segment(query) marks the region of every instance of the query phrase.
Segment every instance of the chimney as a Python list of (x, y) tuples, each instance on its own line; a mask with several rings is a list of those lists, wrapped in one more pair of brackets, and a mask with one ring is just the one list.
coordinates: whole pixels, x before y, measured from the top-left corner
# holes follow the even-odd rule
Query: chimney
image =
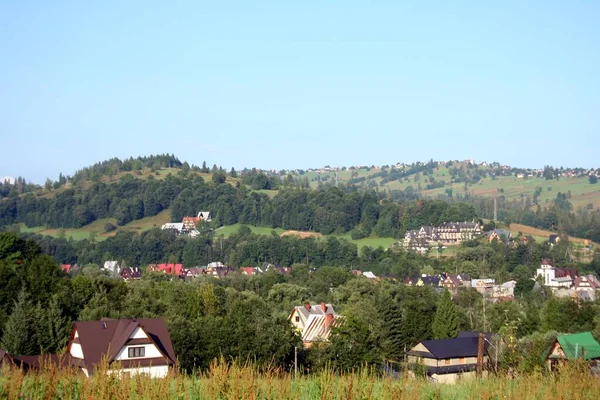
[(327, 309), (327, 306), (325, 302), (322, 302), (320, 306), (323, 313), (326, 313)]
[(309, 311), (311, 310), (311, 306), (310, 303), (305, 303), (304, 307)]
[(328, 328), (332, 323), (334, 319), (334, 318), (333, 314), (326, 314), (325, 317), (325, 327)]

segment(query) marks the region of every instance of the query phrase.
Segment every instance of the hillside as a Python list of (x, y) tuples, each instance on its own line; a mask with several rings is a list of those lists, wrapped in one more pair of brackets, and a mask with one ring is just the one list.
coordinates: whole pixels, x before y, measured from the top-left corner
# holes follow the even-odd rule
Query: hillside
[[(21, 185), (21, 194), (15, 187), (3, 189), (9, 195), (0, 202), (0, 226), (18, 226), (22, 232), (31, 231), (80, 239), (93, 237), (99, 241), (120, 231), (143, 231), (170, 221), (180, 221), (184, 215), (192, 215), (201, 209), (209, 210), (215, 218), (216, 227), (242, 224), (335, 235), (357, 240), (402, 237), (406, 230), (446, 221), (496, 217), (501, 221), (516, 223), (553, 232), (567, 233), (571, 236), (600, 241), (600, 185), (591, 182), (596, 170), (546, 168), (542, 170), (519, 169), (495, 164), (476, 164), (472, 162), (434, 162), (372, 167), (331, 168), (296, 171), (226, 170), (220, 167), (192, 166), (170, 154), (123, 160), (113, 159), (84, 168), (71, 177), (61, 175), (56, 182), (47, 182), (43, 188)], [(425, 219), (418, 217), (420, 211), (409, 204), (421, 199), (434, 199), (454, 205), (451, 213), (427, 206)], [(389, 208), (387, 201), (401, 204), (412, 218), (397, 219), (406, 212)]]
[[(595, 208), (600, 207), (600, 184), (590, 184), (588, 176), (568, 176), (572, 173), (565, 173), (565, 176), (557, 176), (558, 179), (546, 179), (542, 176), (525, 176), (519, 168), (501, 169), (509, 175), (491, 175), (499, 171), (489, 166), (474, 165), (464, 162), (458, 162), (449, 166), (439, 165), (421, 171), (413, 166), (389, 167), (363, 167), (339, 170), (310, 170), (294, 176), (308, 178), (312, 189), (322, 184), (343, 182), (356, 184), (361, 187), (388, 190), (405, 190), (409, 188), (427, 197), (448, 196), (448, 189), (455, 195), (467, 195), (494, 198), (503, 197), (508, 200), (519, 200), (529, 197), (533, 199), (536, 189), (541, 188), (538, 203), (543, 206), (554, 201), (558, 192), (570, 194), (570, 201), (575, 209), (580, 207)], [(392, 170), (407, 174), (393, 181), (385, 178), (391, 175)], [(465, 171), (464, 177), (452, 176), (450, 169)]]

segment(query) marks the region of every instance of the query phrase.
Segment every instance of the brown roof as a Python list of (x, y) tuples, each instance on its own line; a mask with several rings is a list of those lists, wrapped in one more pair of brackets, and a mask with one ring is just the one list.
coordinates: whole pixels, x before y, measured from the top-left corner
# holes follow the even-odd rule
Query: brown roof
[(81, 322), (75, 322), (71, 338), (72, 342), (74, 338), (74, 332), (77, 331), (78, 333), (86, 367), (91, 373), (104, 355), (108, 357), (108, 362), (112, 362), (119, 352), (127, 342), (131, 334), (139, 327), (147, 334), (167, 360), (167, 364), (173, 364), (177, 361), (175, 355), (164, 319), (156, 318), (154, 319), (119, 319), (121, 320), (108, 319), (99, 321)]

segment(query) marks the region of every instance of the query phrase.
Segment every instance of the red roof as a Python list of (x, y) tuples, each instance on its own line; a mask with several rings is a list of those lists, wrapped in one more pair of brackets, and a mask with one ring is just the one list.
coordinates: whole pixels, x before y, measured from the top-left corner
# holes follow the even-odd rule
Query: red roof
[(183, 224), (188, 225), (192, 225), (193, 223), (194, 227), (201, 219), (200, 217), (183, 217), (182, 222)]
[(72, 267), (72, 265), (70, 264), (61, 264), (61, 268), (63, 272), (68, 273), (69, 273)]
[(149, 268), (153, 270), (154, 271), (158, 271), (163, 272), (167, 274), (174, 275), (179, 275), (183, 269), (183, 265), (181, 264), (155, 264), (153, 265), (149, 265)]
[(242, 267), (239, 269), (242, 274), (249, 275), (255, 275), (255, 269), (252, 267)]

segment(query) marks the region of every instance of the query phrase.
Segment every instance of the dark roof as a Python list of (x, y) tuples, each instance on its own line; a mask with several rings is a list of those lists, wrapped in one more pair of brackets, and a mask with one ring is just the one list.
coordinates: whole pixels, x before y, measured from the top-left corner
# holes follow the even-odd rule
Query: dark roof
[[(449, 358), (470, 357), (478, 356), (478, 337), (458, 337), (460, 338), (435, 340), (428, 340), (420, 342), (429, 350), (432, 357), (426, 357), (428, 358), (445, 359)], [(488, 344), (484, 341), (484, 349), (486, 353)]]
[(88, 371), (92, 372), (103, 356), (107, 354), (109, 362), (116, 357), (136, 328), (141, 327), (155, 344), (159, 350), (168, 360), (170, 364), (176, 363), (176, 358), (164, 319), (156, 318), (154, 319), (119, 319), (121, 320), (108, 319), (100, 321), (80, 322), (75, 322), (74, 328), (78, 333), (86, 367)]
[(57, 354), (49, 354), (25, 356), (17, 355), (12, 355), (1, 349), (0, 350), (0, 368), (4, 365), (12, 366), (23, 369), (25, 371), (32, 369), (39, 369), (44, 366), (48, 367), (52, 365), (59, 368), (67, 368), (71, 366), (72, 357), (68, 354), (61, 355)]
[(421, 278), (424, 285), (431, 286), (439, 286), (440, 278), (439, 276), (426, 276)]

